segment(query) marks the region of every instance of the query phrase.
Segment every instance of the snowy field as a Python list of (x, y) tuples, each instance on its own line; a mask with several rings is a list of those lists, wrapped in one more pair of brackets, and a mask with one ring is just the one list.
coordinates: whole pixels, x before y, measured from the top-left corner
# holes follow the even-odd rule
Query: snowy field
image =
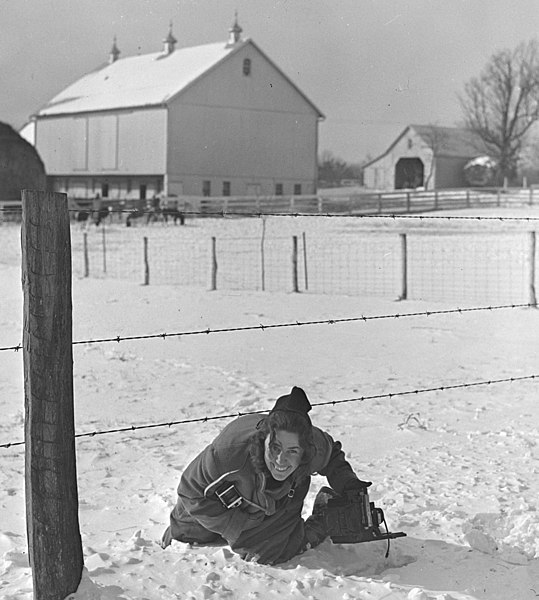
[[(83, 579), (72, 600), (266, 599), (281, 598), (328, 600), (529, 600), (539, 598), (539, 381), (535, 379), (398, 395), (402, 392), (539, 374), (539, 310), (521, 308), (373, 320), (73, 346), (77, 434), (271, 408), (275, 399), (296, 384), (304, 388), (313, 404), (378, 395), (396, 395), (312, 408), (312, 420), (341, 442), (359, 477), (373, 481), (371, 497), (384, 510), (391, 530), (407, 532), (407, 537), (394, 540), (387, 560), (385, 542), (334, 546), (330, 540), (281, 566), (273, 567), (243, 562), (226, 547), (192, 548), (176, 541), (165, 551), (157, 545), (176, 497), (175, 489), (184, 468), (229, 419), (144, 429), (77, 438), (77, 457), (81, 529), (85, 560)], [(207, 291), (202, 287), (151, 285), (107, 278), (85, 279), (75, 274), (73, 284), (74, 340), (149, 334), (455, 309), (451, 302), (406, 301), (360, 296), (250, 291)], [(6, 600), (31, 600), (32, 582), (27, 556), (24, 492), (24, 448), (0, 448), (0, 597)], [(18, 230), (0, 225), (0, 348), (18, 344), (22, 337), (22, 302)], [(21, 352), (0, 351), (0, 444), (23, 440), (24, 413)], [(317, 476), (305, 507), (308, 516), (316, 491), (327, 482)], [(447, 228), (467, 228), (467, 222), (451, 221)]]

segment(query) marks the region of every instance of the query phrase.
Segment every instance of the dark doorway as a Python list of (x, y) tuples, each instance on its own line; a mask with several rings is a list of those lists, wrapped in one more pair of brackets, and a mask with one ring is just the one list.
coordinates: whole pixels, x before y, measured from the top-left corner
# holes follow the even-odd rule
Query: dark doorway
[(414, 189), (424, 185), (424, 165), (420, 158), (401, 158), (397, 163), (395, 169), (395, 189), (399, 189), (410, 188)]

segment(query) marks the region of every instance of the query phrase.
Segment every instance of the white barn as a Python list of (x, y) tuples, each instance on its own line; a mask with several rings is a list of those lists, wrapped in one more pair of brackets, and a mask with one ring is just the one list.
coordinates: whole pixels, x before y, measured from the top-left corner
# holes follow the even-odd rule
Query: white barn
[(324, 115), (251, 39), (241, 39), (241, 28), (235, 19), (228, 41), (178, 49), (171, 28), (160, 52), (120, 59), (115, 39), (107, 64), (86, 75), (59, 93), (37, 112), (21, 133), (34, 143), (45, 165), (50, 190), (63, 192), (76, 199), (94, 198), (98, 193), (103, 199), (143, 201), (159, 194), (167, 196), (227, 196), (312, 194), (316, 192), (317, 170), (318, 124)]

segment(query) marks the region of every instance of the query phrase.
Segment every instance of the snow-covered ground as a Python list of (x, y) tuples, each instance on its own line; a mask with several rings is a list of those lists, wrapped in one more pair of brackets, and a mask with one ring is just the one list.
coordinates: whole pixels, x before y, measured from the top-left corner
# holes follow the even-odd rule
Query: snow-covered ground
[[(77, 455), (81, 529), (85, 559), (83, 579), (72, 600), (264, 599), (279, 598), (402, 600), (452, 599), (525, 600), (539, 598), (539, 407), (538, 380), (524, 380), (313, 407), (312, 419), (341, 442), (359, 476), (373, 481), (371, 497), (384, 510), (391, 530), (409, 534), (392, 542), (387, 560), (385, 542), (333, 546), (330, 540), (283, 565), (272, 567), (243, 562), (226, 547), (193, 548), (177, 542), (164, 551), (157, 543), (168, 520), (181, 472), (197, 452), (215, 436), (228, 419), (77, 438)], [(539, 311), (521, 308), (281, 328), (73, 346), (77, 433), (271, 408), (275, 398), (300, 384), (314, 403), (539, 374)], [(117, 280), (74, 279), (74, 340), (365, 316), (455, 309), (450, 303), (400, 302), (375, 298), (328, 295), (219, 291), (173, 286), (148, 286)], [(0, 596), (6, 600), (31, 600), (32, 584), (27, 555), (24, 494), (24, 448), (0, 448)], [(11, 227), (0, 227), (0, 347), (16, 345), (22, 338), (22, 302), (17, 232)], [(23, 440), (22, 352), (1, 351), (0, 356), (0, 444)], [(315, 493), (326, 481), (317, 477), (304, 509), (309, 513)]]

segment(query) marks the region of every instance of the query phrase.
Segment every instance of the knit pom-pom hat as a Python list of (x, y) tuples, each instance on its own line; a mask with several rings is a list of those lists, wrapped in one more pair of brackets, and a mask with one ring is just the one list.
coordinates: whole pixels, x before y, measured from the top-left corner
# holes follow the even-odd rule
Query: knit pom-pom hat
[(279, 397), (276, 402), (270, 413), (271, 414), (277, 411), (285, 411), (299, 414), (305, 418), (311, 426), (310, 418), (307, 413), (312, 409), (311, 405), (303, 389), (296, 386), (294, 386), (289, 394)]

